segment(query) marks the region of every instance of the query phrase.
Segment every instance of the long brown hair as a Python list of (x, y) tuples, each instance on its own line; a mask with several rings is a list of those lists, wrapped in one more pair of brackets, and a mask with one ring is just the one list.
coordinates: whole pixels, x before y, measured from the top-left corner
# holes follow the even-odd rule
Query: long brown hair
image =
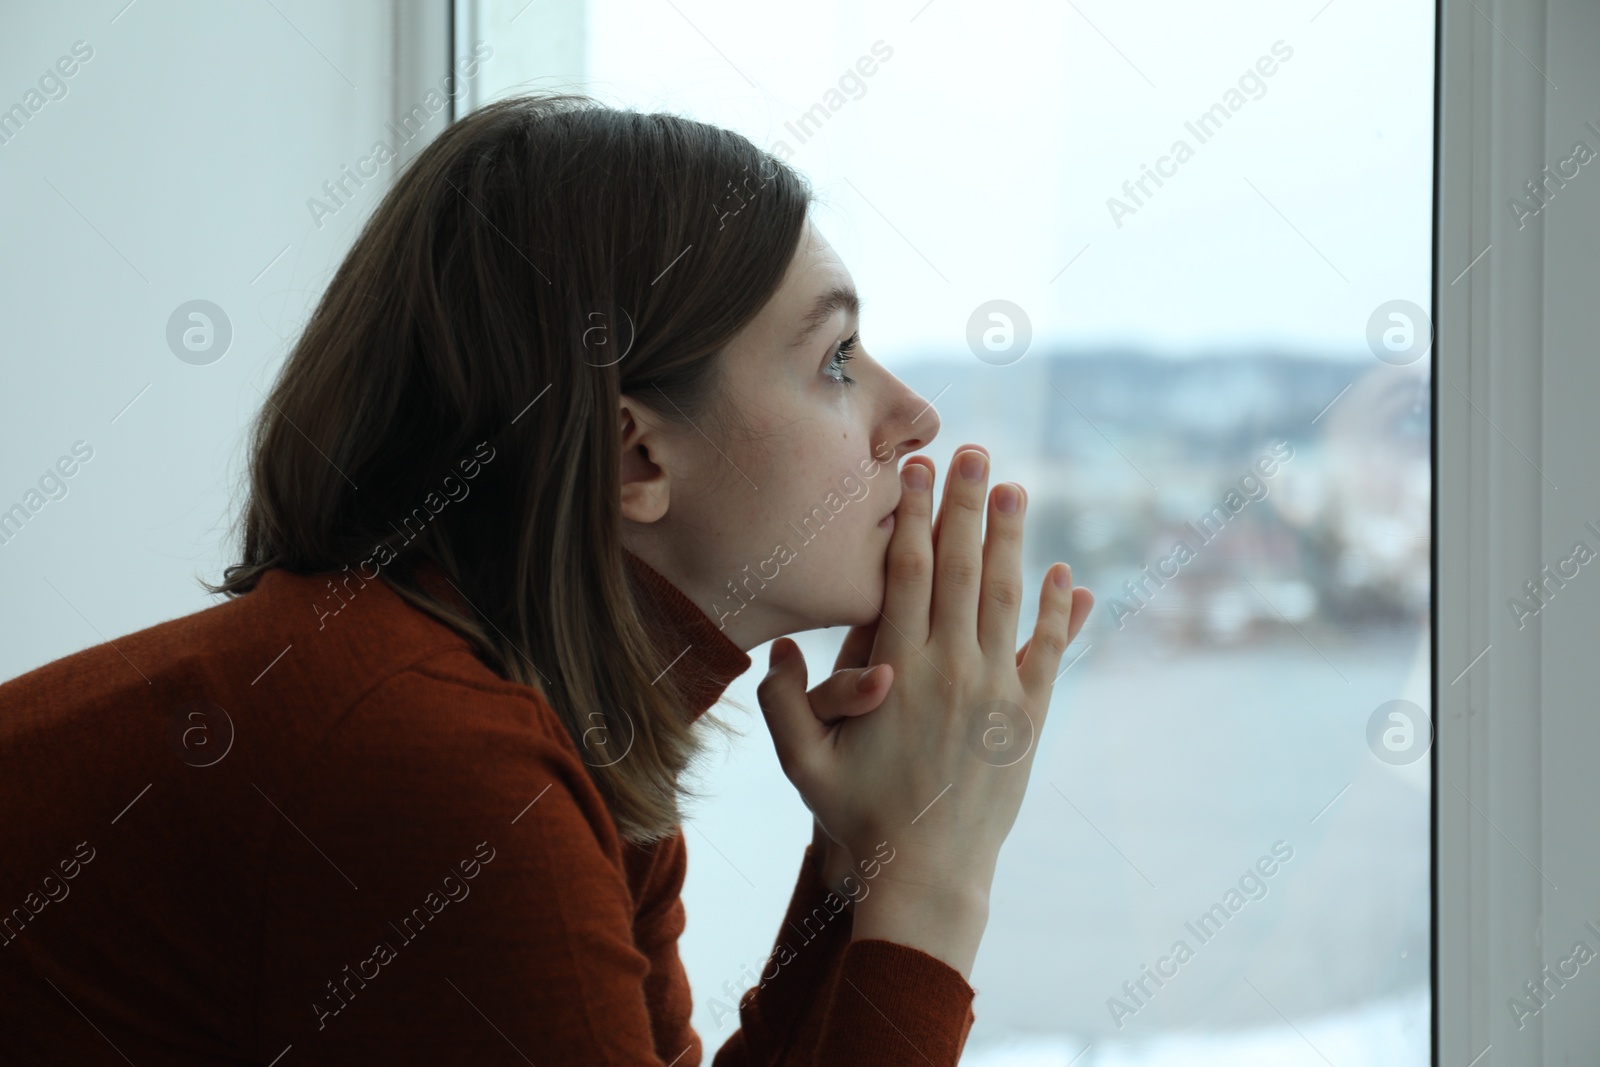
[[(645, 607), (628, 582), (621, 534), (619, 398), (625, 393), (676, 425), (693, 425), (719, 443), (750, 432), (721, 393), (720, 350), (775, 293), (798, 246), (813, 191), (804, 177), (734, 132), (674, 115), (613, 109), (581, 94), (537, 94), (492, 102), (449, 126), (398, 175), (337, 271), (288, 357), (252, 428), (241, 556), (208, 591), (242, 596), (271, 567), (312, 575), (378, 558), (384, 579), (409, 602), (463, 633), (498, 675), (539, 689), (583, 752), (597, 723), (627, 757), (588, 764), (623, 839), (643, 844), (670, 834), (681, 821), (680, 800), (697, 795), (679, 779), (703, 745), (685, 713), (694, 680), (667, 673)], [(438, 567), (472, 608), (459, 610), (416, 578), (423, 560)], [(731, 730), (708, 712), (700, 722)]]

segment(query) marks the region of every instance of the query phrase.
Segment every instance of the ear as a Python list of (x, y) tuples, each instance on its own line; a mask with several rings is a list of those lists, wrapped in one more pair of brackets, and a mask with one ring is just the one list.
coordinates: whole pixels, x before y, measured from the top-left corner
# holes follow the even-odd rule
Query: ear
[(652, 523), (663, 517), (668, 509), (670, 476), (659, 462), (662, 431), (647, 408), (624, 394), (620, 401), (621, 462), (620, 499), (621, 512), (624, 518), (634, 522)]

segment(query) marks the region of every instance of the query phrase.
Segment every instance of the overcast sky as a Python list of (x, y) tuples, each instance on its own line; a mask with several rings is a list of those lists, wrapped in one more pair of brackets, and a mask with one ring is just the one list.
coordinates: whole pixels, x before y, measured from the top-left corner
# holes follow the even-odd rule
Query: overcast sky
[[(596, 0), (589, 26), (589, 89), (609, 103), (675, 111), (737, 129), (769, 149), (784, 141), (825, 199), (819, 222), (864, 291), (863, 337), (876, 356), (902, 359), (964, 347), (970, 313), (990, 298), (1014, 301), (1031, 317), (1035, 344), (1131, 343), (1174, 354), (1259, 344), (1362, 354), (1367, 319), (1380, 303), (1401, 297), (1429, 307), (1434, 6), (1419, 0), (1313, 0), (1205, 5), (1163, 0), (1131, 6), (1101, 0), (860, 4), (847, 0), (812, 0), (804, 15), (722, 0)], [(786, 127), (840, 85), (846, 102), (803, 144)], [(1160, 164), (1170, 175), (1135, 203), (1123, 189), (1185, 140), (1193, 156)], [(1218, 102), (1238, 108), (1205, 142), (1184, 126)], [(847, 75), (864, 56), (876, 67), (854, 87)], [(1116, 223), (1106, 201), (1113, 196), (1135, 208)]]

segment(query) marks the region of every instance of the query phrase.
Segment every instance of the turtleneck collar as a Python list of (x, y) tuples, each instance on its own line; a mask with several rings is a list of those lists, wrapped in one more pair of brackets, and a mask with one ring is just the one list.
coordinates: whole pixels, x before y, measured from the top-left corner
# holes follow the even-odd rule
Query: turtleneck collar
[[(687, 713), (692, 722), (718, 701), (732, 680), (747, 671), (753, 662), (750, 657), (693, 601), (674, 584), (633, 553), (624, 549), (630, 585), (652, 632), (656, 635), (659, 653), (679, 677), (686, 677), (691, 698)], [(417, 569), (418, 581), (469, 614), (461, 596), (432, 561), (424, 561)]]
[(658, 643), (672, 670), (686, 672), (694, 698), (689, 709), (691, 721), (699, 717), (719, 699), (732, 680), (747, 671), (753, 662), (702, 609), (675, 585), (639, 557), (624, 549), (632, 586), (649, 621), (659, 634)]

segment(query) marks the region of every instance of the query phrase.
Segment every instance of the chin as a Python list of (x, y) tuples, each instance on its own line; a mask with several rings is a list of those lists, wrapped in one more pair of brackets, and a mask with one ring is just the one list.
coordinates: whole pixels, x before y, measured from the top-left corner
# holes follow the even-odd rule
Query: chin
[(881, 617), (886, 587), (885, 575), (881, 565), (863, 579), (855, 580), (855, 588), (848, 591), (849, 600), (842, 606), (849, 625), (860, 625), (870, 623)]
[[(849, 627), (868, 624), (880, 618), (881, 601), (875, 606), (871, 605), (847, 586), (845, 591), (848, 598), (831, 605), (821, 606), (815, 612), (807, 613), (803, 620), (797, 620), (800, 628), (823, 629), (842, 626)], [(863, 587), (862, 591), (871, 595), (871, 591)]]
[(864, 625), (877, 621), (881, 616), (881, 603), (876, 607), (869, 607), (865, 601), (858, 599), (859, 610), (855, 611), (844, 623), (849, 626)]
[(807, 605), (794, 605), (794, 620), (798, 627), (816, 629), (870, 624), (880, 619), (886, 588), (886, 572), (880, 558), (875, 562), (863, 561), (859, 573), (839, 571), (818, 575), (795, 575), (801, 585), (814, 594)]

